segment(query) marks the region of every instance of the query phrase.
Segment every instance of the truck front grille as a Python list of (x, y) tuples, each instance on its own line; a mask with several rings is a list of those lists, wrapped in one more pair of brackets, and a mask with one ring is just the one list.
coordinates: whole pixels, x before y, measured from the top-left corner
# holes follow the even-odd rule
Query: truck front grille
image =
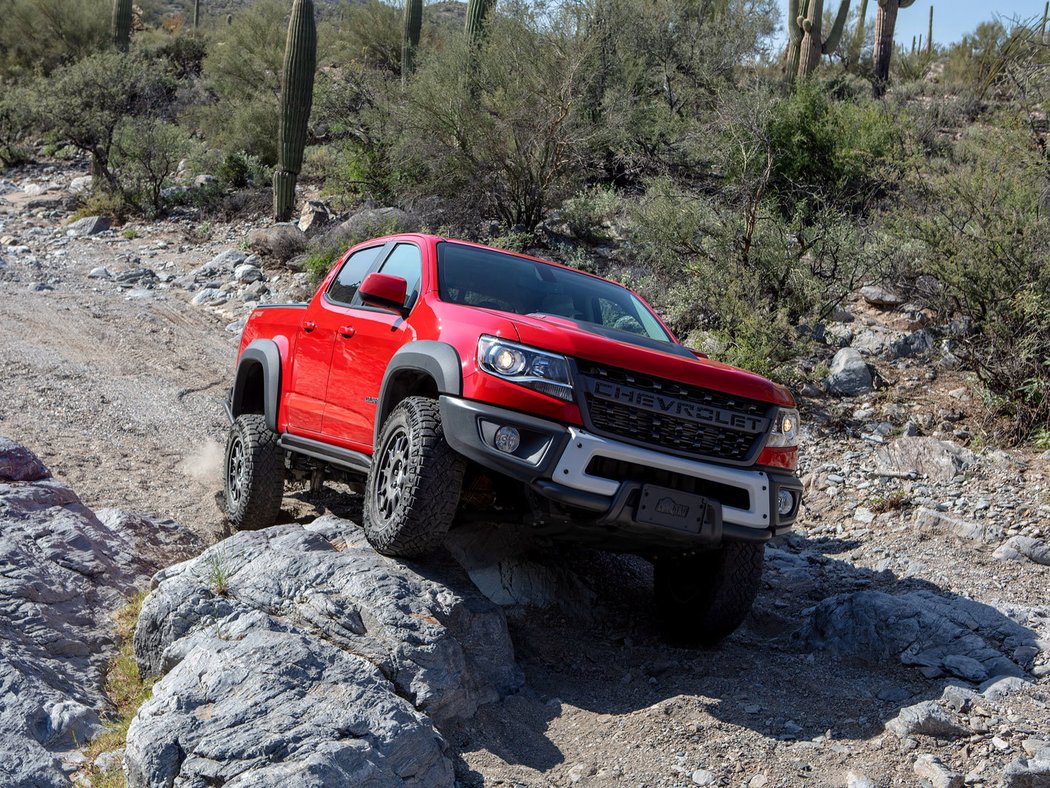
[(577, 370), (582, 378), (585, 418), (596, 433), (655, 449), (686, 456), (742, 464), (752, 461), (769, 427), (774, 405), (586, 361), (577, 361)]

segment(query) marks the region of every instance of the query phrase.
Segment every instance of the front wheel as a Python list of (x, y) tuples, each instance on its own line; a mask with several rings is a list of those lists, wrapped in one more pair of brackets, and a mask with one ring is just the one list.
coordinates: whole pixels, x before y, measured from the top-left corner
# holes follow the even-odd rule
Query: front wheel
[(366, 485), (364, 511), (364, 529), (366, 537), (373, 548), (384, 555), (409, 558), (422, 556), (441, 546), (457, 510), (465, 464), (463, 458), (450, 448), (444, 437), (438, 403), (423, 397), (409, 397), (398, 404), (383, 424)]
[(224, 481), (225, 506), (227, 517), (234, 530), (257, 530), (274, 525), (278, 515), (283, 495), (284, 479), (283, 456), (278, 444), (278, 436), (268, 428), (263, 414), (241, 414), (231, 425), (225, 454)]
[(669, 558), (658, 561), (654, 567), (655, 593), (659, 616), (666, 632), (673, 639), (686, 645), (713, 646), (737, 629), (749, 612), (760, 587), (765, 545), (761, 543), (727, 542), (723, 547), (691, 557)]

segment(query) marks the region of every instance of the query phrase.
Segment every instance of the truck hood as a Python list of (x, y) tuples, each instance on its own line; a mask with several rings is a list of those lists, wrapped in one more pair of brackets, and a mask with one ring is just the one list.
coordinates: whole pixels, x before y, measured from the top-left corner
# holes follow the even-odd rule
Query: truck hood
[(515, 316), (511, 320), (523, 344), (578, 358), (651, 376), (789, 407), (795, 406), (794, 398), (786, 388), (754, 373), (709, 359), (698, 358), (681, 345), (657, 343), (642, 337), (619, 337), (621, 332), (608, 330), (556, 316)]

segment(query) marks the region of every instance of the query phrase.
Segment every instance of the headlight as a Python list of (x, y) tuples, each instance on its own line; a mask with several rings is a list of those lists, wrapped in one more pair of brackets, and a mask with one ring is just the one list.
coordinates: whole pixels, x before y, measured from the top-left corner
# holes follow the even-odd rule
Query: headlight
[(479, 366), (484, 371), (504, 379), (566, 401), (573, 401), (572, 382), (565, 357), (489, 336), (483, 334), (478, 341), (477, 359)]
[(794, 447), (799, 445), (799, 413), (797, 409), (785, 409), (781, 408), (775, 418), (774, 425), (766, 445), (770, 447)]

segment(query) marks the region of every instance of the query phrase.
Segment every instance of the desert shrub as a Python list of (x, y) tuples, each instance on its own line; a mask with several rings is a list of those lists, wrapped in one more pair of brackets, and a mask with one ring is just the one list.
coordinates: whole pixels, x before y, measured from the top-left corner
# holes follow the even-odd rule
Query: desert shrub
[(400, 74), (402, 35), (402, 6), (388, 4), (375, 0), (368, 0), (360, 4), (338, 6), (335, 14), (325, 18), (318, 28), (320, 62), (342, 65), (356, 64), (387, 71), (394, 74)]
[(919, 241), (923, 252), (916, 273), (933, 275), (941, 287), (927, 289), (927, 296), (946, 314), (972, 319), (972, 332), (958, 341), (955, 351), (998, 399), (995, 408), (1013, 419), (1015, 438), (1022, 439), (1050, 419), (1050, 269), (1050, 221), (1046, 209), (1046, 196), (1050, 191), (1050, 171), (1046, 157), (1019, 124), (1017, 128), (985, 129), (969, 133), (955, 146), (954, 161), (942, 161), (914, 173), (918, 209), (902, 211), (898, 218), (901, 230)]
[(169, 183), (178, 163), (187, 153), (191, 145), (190, 138), (184, 129), (158, 118), (131, 118), (119, 127), (114, 138), (112, 162), (116, 169), (120, 186), (130, 202), (147, 212), (155, 215), (160, 213), (163, 207), (162, 190)]
[(777, 206), (761, 202), (754, 206), (745, 201), (735, 204), (684, 190), (665, 178), (650, 182), (644, 196), (628, 204), (628, 216), (632, 229), (629, 241), (632, 257), (655, 272), (647, 292), (663, 293), (659, 300), (672, 326), (680, 336), (702, 331), (713, 336), (722, 350), (721, 359), (785, 380), (804, 342), (795, 326), (825, 319), (846, 295), (869, 276), (878, 259), (875, 232), (857, 225), (848, 215), (829, 207), (785, 218)]
[(601, 242), (609, 240), (607, 224), (613, 220), (619, 212), (622, 204), (620, 197), (613, 188), (606, 186), (592, 186), (582, 190), (562, 204), (562, 212), (570, 230), (577, 238), (593, 242)]
[(56, 68), (83, 58), (108, 46), (111, 41), (110, 24), (112, 16), (112, 4), (106, 0), (6, 0), (3, 5), (3, 22), (0, 26), (0, 75), (30, 74), (38, 70), (47, 74)]
[(122, 225), (133, 211), (134, 206), (130, 205), (122, 192), (105, 189), (99, 189), (92, 191), (81, 197), (74, 212), (71, 217), (71, 221), (92, 216), (107, 216), (117, 225)]
[(7, 87), (0, 95), (0, 168), (23, 163), (28, 158), (27, 137), (32, 128), (32, 115), (28, 108), (29, 97), (24, 89), (17, 87)]
[(211, 101), (188, 109), (184, 114), (186, 121), (200, 131), (210, 144), (227, 152), (240, 152), (254, 156), (267, 165), (273, 165), (277, 160), (278, 102), (282, 62), (287, 25), (288, 5), (277, 0), (261, 0), (235, 15), (232, 25), (217, 27), (201, 66), (202, 79), (211, 94)]
[(838, 102), (830, 100), (818, 82), (810, 81), (799, 85), (792, 95), (774, 104), (770, 110), (767, 133), (772, 155), (770, 187), (785, 214), (795, 213), (803, 206), (828, 202), (847, 210), (861, 209), (887, 190), (888, 181), (894, 174), (895, 152), (901, 141), (895, 122), (879, 104), (870, 101), (854, 102)]
[(166, 62), (175, 78), (181, 80), (200, 75), (207, 49), (207, 42), (203, 34), (197, 31), (181, 27), (173, 31), (162, 29), (145, 31), (136, 37), (136, 49), (151, 59)]
[(588, 142), (594, 132), (581, 113), (583, 96), (578, 78), (582, 55), (570, 32), (539, 28), (539, 23), (526, 18), (497, 17), (490, 20), (489, 33), (480, 49), (471, 53), (462, 37), (425, 60), (408, 86), (402, 122), (394, 153), (403, 191), (408, 198), (435, 195), (444, 200), (445, 212), (438, 220), (463, 225), (484, 217), (497, 217), (509, 226), (536, 227), (547, 207), (561, 201), (590, 170)]
[(120, 188), (111, 167), (110, 157), (118, 127), (129, 117), (155, 117), (163, 115), (170, 106), (174, 92), (174, 81), (168, 71), (156, 62), (136, 54), (126, 55), (113, 50), (92, 55), (69, 66), (62, 67), (30, 88), (32, 99), (30, 110), (37, 128), (55, 140), (65, 142), (92, 156), (94, 174), (114, 189)]

